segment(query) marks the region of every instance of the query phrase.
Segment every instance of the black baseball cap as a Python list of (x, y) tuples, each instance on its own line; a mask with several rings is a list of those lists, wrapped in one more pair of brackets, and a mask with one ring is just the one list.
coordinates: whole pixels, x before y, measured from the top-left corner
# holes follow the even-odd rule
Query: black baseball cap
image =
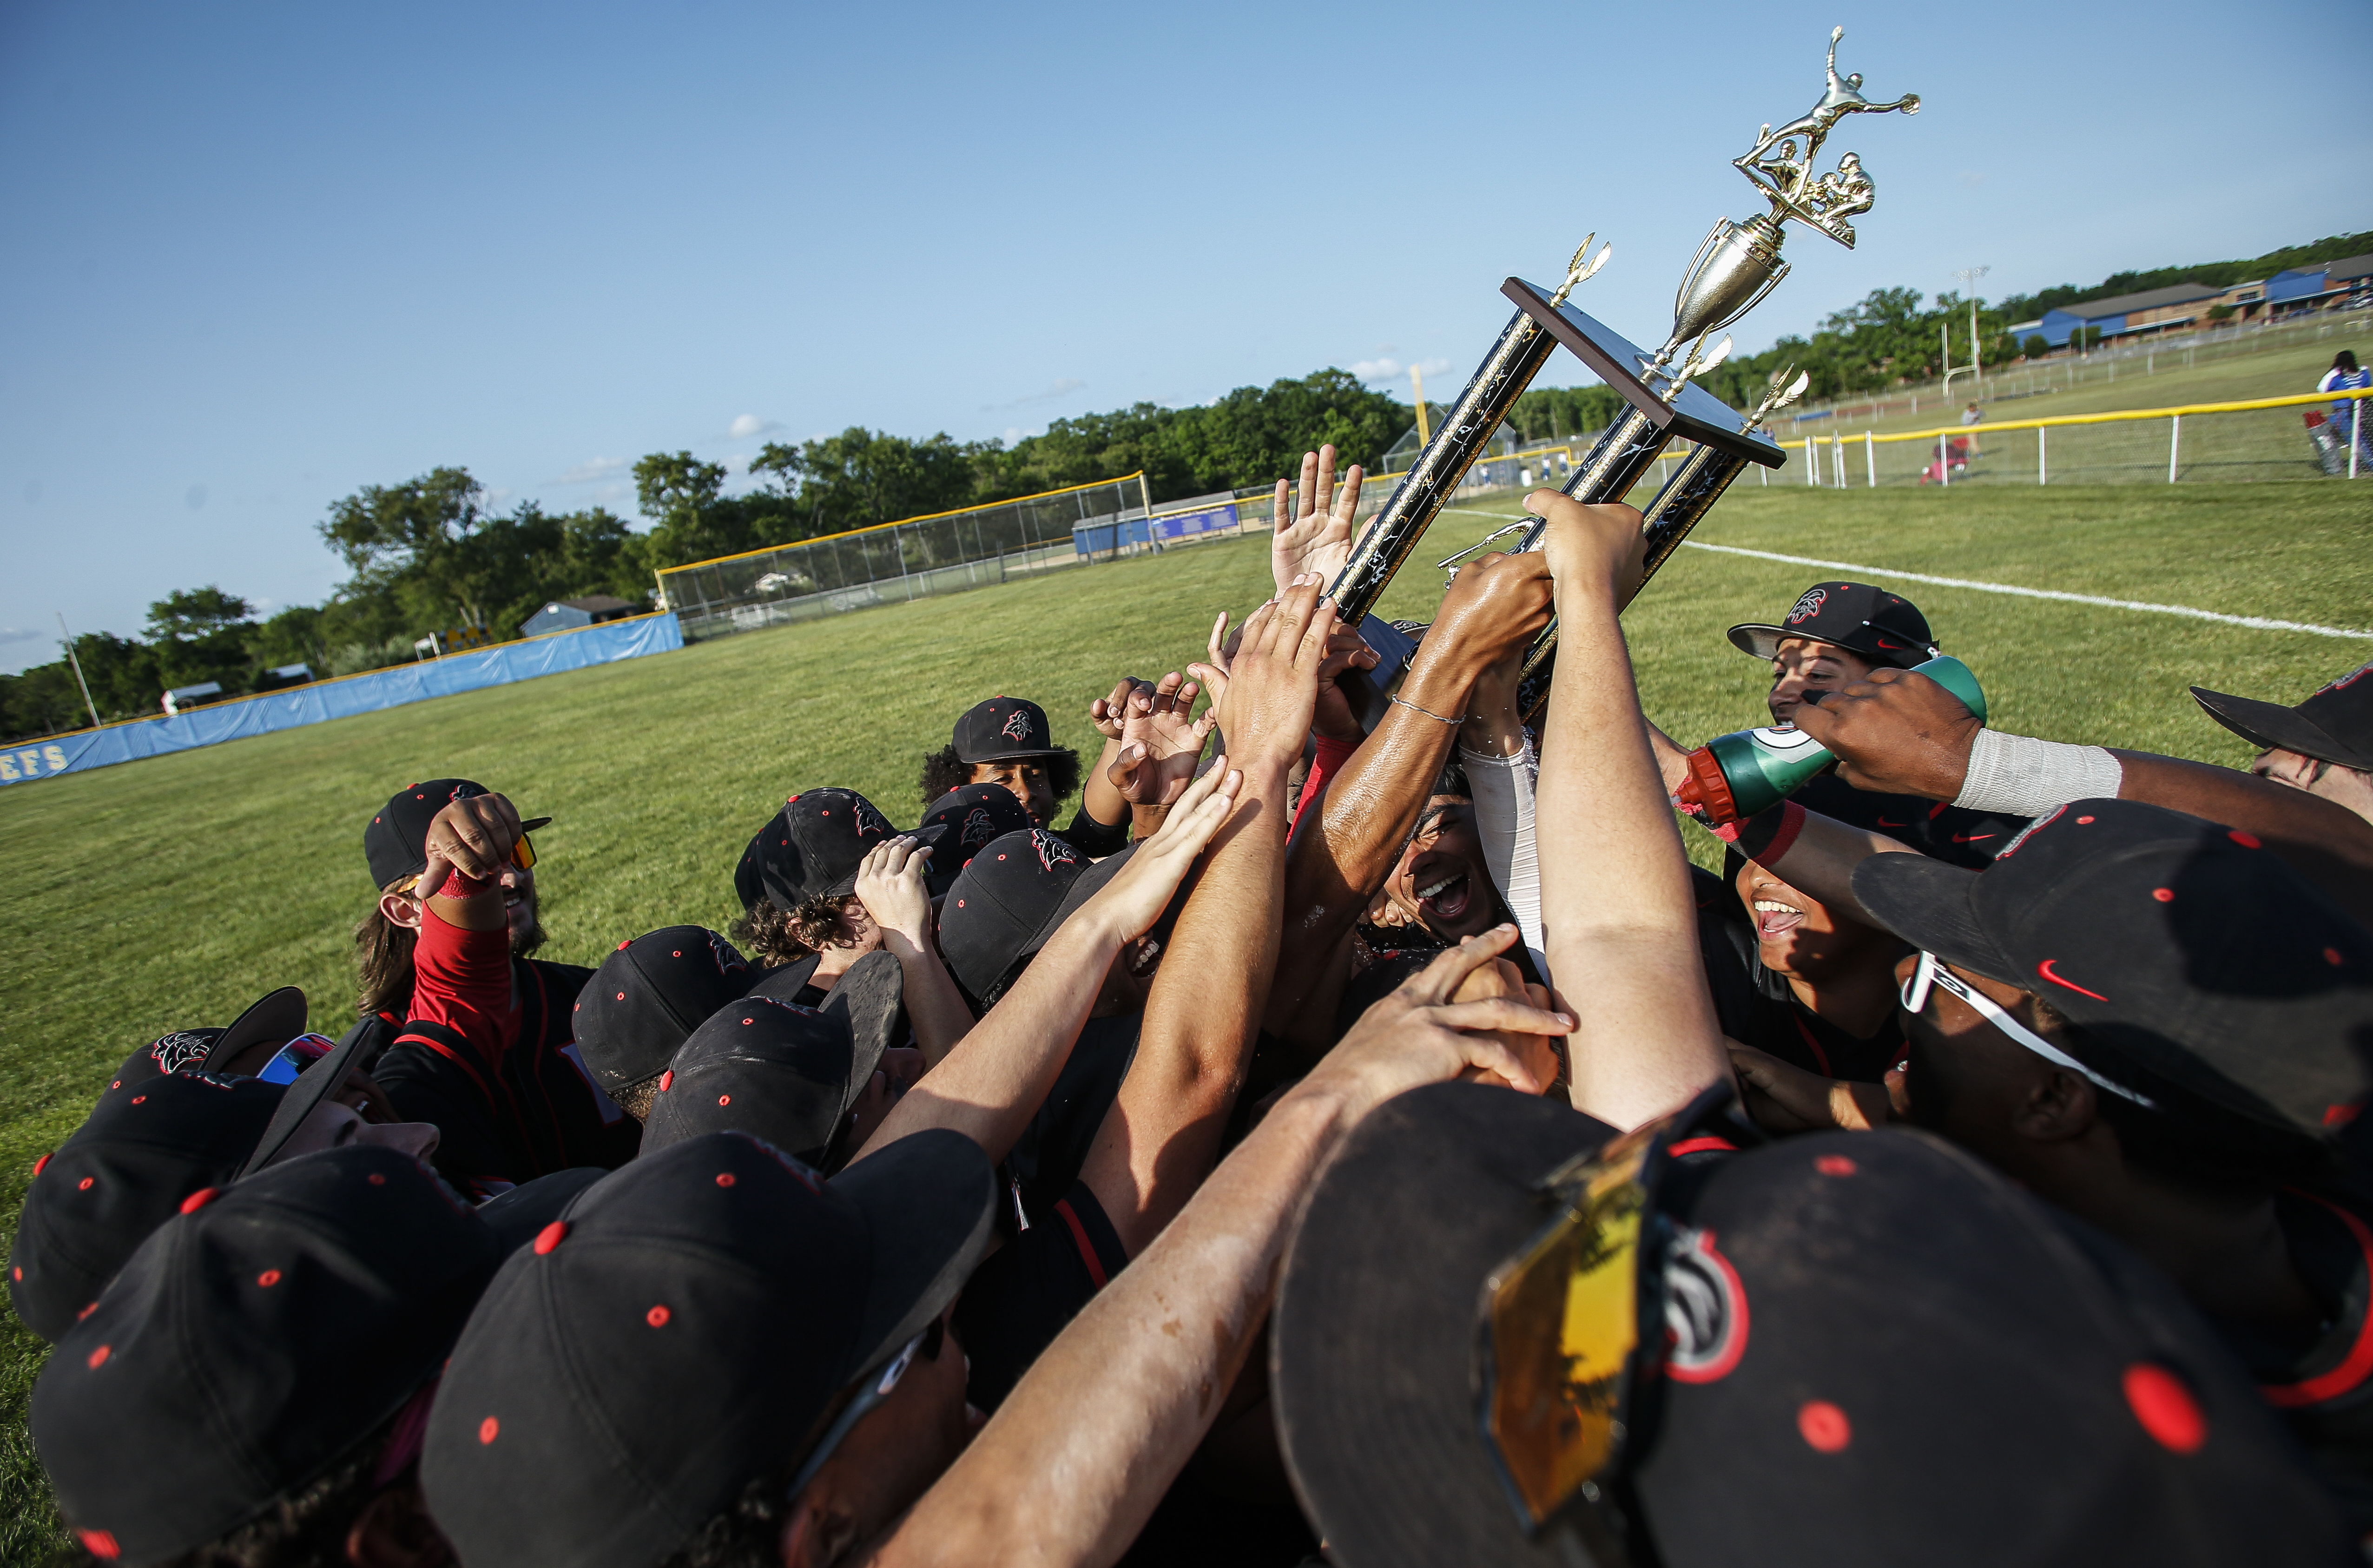
[(1008, 834), (1028, 831), (1034, 825), (1028, 812), (1010, 790), (998, 784), (971, 784), (949, 791), (929, 804), (915, 835), (934, 849), (927, 872), (927, 881), (935, 895), (944, 894), (972, 857), (989, 843)]
[(642, 1144), (644, 1154), (713, 1131), (735, 1130), (757, 1136), (813, 1168), (823, 1169), (835, 1133), (879, 1062), (880, 1052), (859, 1061), (843, 983), (819, 1009), (762, 996), (747, 996), (704, 1023), (676, 1054), (653, 1101)]
[[(391, 797), (364, 831), (364, 848), (374, 885), (382, 889), (394, 881), (422, 872), (427, 865), (426, 835), (437, 813), (451, 802), (490, 792), (473, 781), (461, 778), (442, 778), (413, 784)], [(550, 823), (550, 816), (523, 820), (521, 831), (532, 831)]]
[(2373, 1084), (2373, 936), (2249, 833), (2143, 802), (2091, 798), (2058, 807), (2012, 839), (1981, 872), (1911, 854), (1875, 855), (1853, 869), (1853, 894), (1876, 922), (1953, 965), (2040, 996), (2076, 1027), (2065, 1048), (2110, 1080), (2154, 1094), (2165, 1084), (2218, 1109), (2283, 1131), (2326, 1137), (2353, 1118)]
[(737, 862), (733, 874), (733, 885), (737, 906), (746, 912), (766, 896), (761, 869), (764, 848), (770, 836), (779, 836), (780, 814), (778, 811), (749, 841)]
[(274, 1159), (320, 1105), (336, 1096), (355, 1070), (369, 1032), (357, 1027), (347, 1034), (328, 1051), (307, 1066), (289, 1085), (241, 1169), (242, 1176), (261, 1170)]
[(244, 1010), (228, 1026), (210, 1026), (177, 1031), (162, 1036), (128, 1057), (114, 1074), (115, 1081), (149, 1078), (178, 1071), (217, 1071), (250, 1047), (259, 1044), (281, 1045), (307, 1031), (309, 1004), (305, 993), (297, 987), (282, 987), (265, 995)]
[[(856, 1062), (877, 1063), (883, 1050), (907, 1041), (910, 1034), (903, 1004), (903, 968), (895, 955), (880, 949), (858, 957), (838, 977), (819, 1005), (844, 1018), (849, 1026)], [(762, 972), (748, 994), (798, 1004), (812, 982), (820, 954)]]
[(577, 1568), (645, 1568), (668, 1557), (755, 1480), (788, 1469), (837, 1393), (890, 1361), (948, 1305), (988, 1246), (996, 1196), (991, 1164), (977, 1144), (949, 1129), (929, 1129), (898, 1141), (829, 1180), (748, 1134), (718, 1131), (645, 1154), (582, 1193), (532, 1246), (506, 1262), (459, 1340), (431, 1415), (420, 1473), (430, 1510), (463, 1562)]
[(846, 896), (853, 892), (859, 868), (867, 854), (895, 833), (889, 822), (863, 795), (844, 788), (824, 788), (794, 794), (757, 841), (759, 886), (766, 898), (789, 912), (812, 898)]
[(1908, 668), (1937, 656), (1939, 651), (1924, 616), (1911, 602), (1871, 585), (1837, 581), (1816, 584), (1802, 594), (1780, 625), (1750, 623), (1731, 626), (1727, 635), (1732, 644), (1759, 660), (1773, 659), (1779, 641), (1788, 638), (1808, 638), (1844, 648), (1877, 663)]
[(1056, 754), (1059, 749), (1054, 744), (1045, 710), (1033, 701), (999, 695), (975, 706), (957, 720), (952, 741), (959, 760), (966, 764)]
[(2211, 718), (2260, 749), (2281, 749), (2357, 770), (2373, 770), (2373, 681), (2366, 678), (2373, 664), (2367, 664), (2326, 685), (2295, 708), (2227, 695), (2193, 686), (2190, 692)]
[(383, 1146), (349, 1146), (289, 1163), (223, 1190), (158, 1229), (50, 1359), (30, 1398), (30, 1433), (66, 1520), (92, 1556), (130, 1568), (167, 1560), (214, 1540), (311, 1482), (400, 1411), (434, 1377), (500, 1258), (495, 1234), (415, 1158)]
[(8, 1278), (9, 1299), (22, 1320), (43, 1339), (57, 1342), (146, 1239), (190, 1203), (235, 1181), (295, 1085), (181, 1072), (143, 1079), (120, 1077), (102, 1096), (90, 1117), (62, 1146), (36, 1162), (11, 1249)]
[(1018, 960), (1042, 948), (1070, 910), (1085, 901), (1086, 894), (1072, 897), (1076, 884), (1093, 875), (1090, 894), (1117, 872), (1120, 856), (1097, 864), (1069, 842), (1044, 829), (1033, 828), (1003, 836), (978, 848), (950, 888), (941, 907), (939, 931), (941, 950), (953, 977), (975, 1000), (986, 995)]
[[(1673, 1145), (1711, 1151), (1675, 1164), (1643, 1211), (1640, 1346), (1625, 1446), (1606, 1497), (1633, 1561), (1695, 1564), (2337, 1562), (2335, 1510), (2254, 1387), (2170, 1283), (2118, 1246), (2052, 1212), (1970, 1156), (1922, 1133), (1891, 1131), (1805, 1135), (1725, 1157), (1715, 1135)], [(1478, 1323), (1488, 1279), (1561, 1211), (1543, 1178), (1612, 1138), (1612, 1129), (1561, 1106), (1501, 1088), (1453, 1083), (1415, 1090), (1385, 1105), (1355, 1129), (1316, 1185), (1290, 1252), (1271, 1327), (1272, 1389), (1281, 1445), (1299, 1497), (1338, 1566), (1591, 1562), (1573, 1515), (1528, 1536), (1485, 1440), (1478, 1406), (1487, 1343)]]
[(739, 951), (717, 932), (695, 924), (662, 928), (624, 943), (609, 954), (578, 995), (572, 1015), (573, 1036), (584, 1067), (602, 1089), (614, 1094), (662, 1073), (684, 1041), (719, 1008), (746, 993), (756, 976)]

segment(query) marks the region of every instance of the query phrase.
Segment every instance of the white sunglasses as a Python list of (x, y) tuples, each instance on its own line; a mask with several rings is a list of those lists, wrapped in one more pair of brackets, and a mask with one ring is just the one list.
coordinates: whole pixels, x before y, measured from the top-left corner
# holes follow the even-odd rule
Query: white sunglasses
[(1932, 987), (1944, 989), (1971, 1006), (1997, 1030), (2038, 1056), (2082, 1075), (2098, 1087), (2144, 1107), (2157, 1109), (2157, 1102), (2137, 1091), (2112, 1081), (2060, 1049), (2020, 1024), (1989, 998), (1965, 983), (1932, 953), (1923, 950), (1915, 972), (1900, 987), (1900, 999), (1906, 1012), (1918, 1015), (1926, 1006)]

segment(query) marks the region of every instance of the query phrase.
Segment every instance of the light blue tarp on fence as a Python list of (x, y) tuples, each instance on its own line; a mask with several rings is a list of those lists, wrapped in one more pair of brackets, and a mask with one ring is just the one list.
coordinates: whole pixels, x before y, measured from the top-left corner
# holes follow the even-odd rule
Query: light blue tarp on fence
[(0, 786), (178, 752), (522, 680), (681, 649), (684, 641), (675, 614), (661, 613), (212, 706), (187, 712), (15, 745), (0, 753)]

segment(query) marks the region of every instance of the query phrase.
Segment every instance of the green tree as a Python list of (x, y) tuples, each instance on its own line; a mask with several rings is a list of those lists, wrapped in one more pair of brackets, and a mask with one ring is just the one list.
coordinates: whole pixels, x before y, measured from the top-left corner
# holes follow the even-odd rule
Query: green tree
[(440, 468), (400, 486), (368, 486), (333, 504), (319, 532), (354, 574), (338, 594), (348, 601), (380, 597), (397, 613), (392, 618), (425, 631), (453, 624), (487, 625), (488, 554), (470, 544), (485, 521), (483, 487), (462, 468)]
[(146, 633), (158, 672), (172, 687), (215, 680), (229, 694), (248, 689), (249, 639), (256, 628), (248, 602), (212, 584), (196, 590), (177, 591), (150, 605)]
[(767, 443), (752, 463), (752, 473), (768, 474), (777, 514), (792, 520), (795, 528), (785, 538), (811, 538), (963, 507), (979, 498), (978, 446), (958, 443), (943, 432), (919, 441), (853, 426), (837, 435), (799, 444)]

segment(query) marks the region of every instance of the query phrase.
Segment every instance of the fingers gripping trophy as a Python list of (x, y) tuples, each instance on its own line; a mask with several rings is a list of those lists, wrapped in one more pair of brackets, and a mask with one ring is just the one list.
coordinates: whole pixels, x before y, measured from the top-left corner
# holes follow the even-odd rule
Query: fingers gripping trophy
[[(1561, 343), (1623, 397), (1627, 405), (1561, 488), (1584, 503), (1620, 500), (1677, 439), (1695, 445), (1643, 513), (1647, 574), (1653, 574), (1749, 462), (1779, 468), (1785, 454), (1758, 427), (1801, 395), (1809, 380), (1783, 368), (1755, 409), (1743, 416), (1695, 383), (1731, 353), (1731, 339), (1711, 340), (1760, 302), (1790, 270), (1781, 256), (1788, 221), (1799, 222), (1852, 249), (1856, 236), (1848, 219), (1869, 210), (1876, 188), (1858, 154), (1845, 153), (1832, 171), (1817, 173), (1826, 140), (1850, 114), (1918, 111), (1917, 94), (1876, 103), (1862, 94), (1862, 76), (1837, 74), (1838, 28), (1830, 35), (1826, 91), (1807, 112), (1778, 126), (1762, 125), (1751, 148), (1732, 161), (1766, 199), (1771, 209), (1743, 222), (1717, 219), (1677, 288), (1671, 333), (1657, 350), (1647, 352), (1569, 302), (1571, 295), (1608, 262), (1611, 244), (1592, 256), (1587, 239), (1553, 295), (1513, 277), (1502, 288), (1518, 310), (1393, 495), (1373, 518), (1330, 590), (1346, 625), (1362, 622), (1554, 349)], [(1523, 706), (1536, 719), (1545, 704), (1557, 636), (1554, 622), (1527, 654)], [(1380, 718), (1390, 686), (1354, 673), (1340, 684), (1367, 724)], [(1515, 549), (1537, 548), (1540, 527), (1536, 521)]]

